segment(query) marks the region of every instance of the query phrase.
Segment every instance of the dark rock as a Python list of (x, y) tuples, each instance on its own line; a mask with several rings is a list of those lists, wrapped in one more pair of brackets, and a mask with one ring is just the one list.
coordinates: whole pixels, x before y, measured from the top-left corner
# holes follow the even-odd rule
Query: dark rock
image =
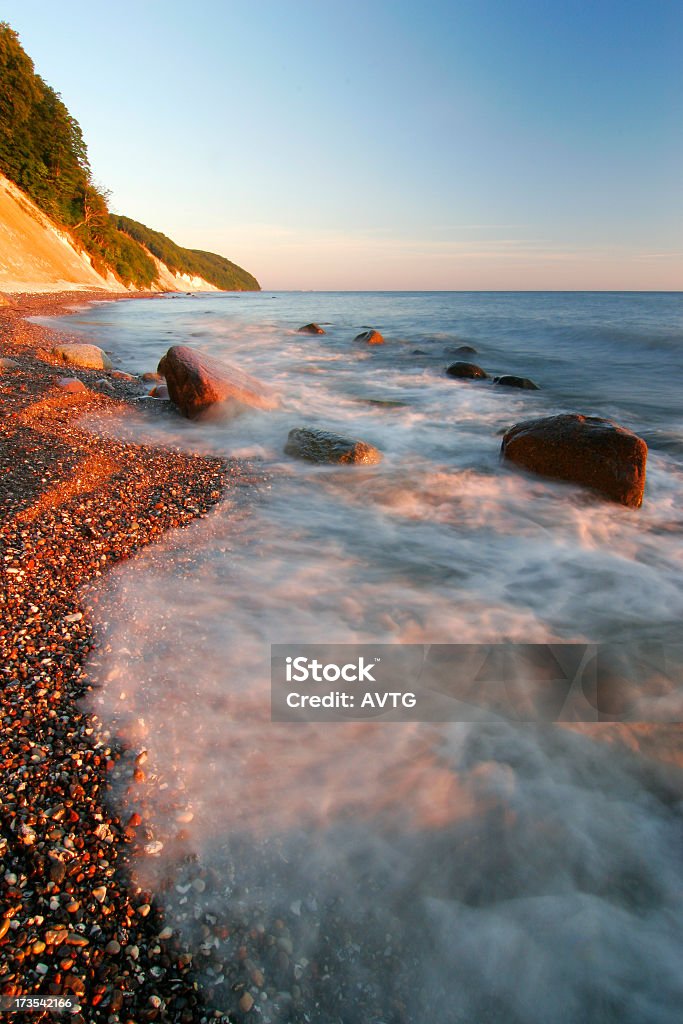
[(478, 350), (474, 347), (466, 344), (457, 347), (450, 350), (455, 354), (477, 354)]
[(277, 395), (270, 389), (236, 367), (182, 345), (171, 347), (159, 363), (158, 372), (165, 377), (170, 398), (187, 418), (194, 418), (218, 403), (231, 402), (238, 406), (247, 406), (265, 409), (275, 408), (278, 404)]
[(287, 454), (311, 461), (323, 463), (368, 464), (375, 464), (381, 461), (382, 455), (377, 449), (363, 441), (349, 439), (324, 430), (309, 428), (294, 428), (289, 433), (287, 442), (284, 450)]
[(647, 445), (639, 436), (609, 420), (575, 414), (565, 414), (522, 422), (509, 429), (504, 436), (501, 449), (503, 457), (526, 469), (552, 479), (558, 479), (588, 487), (610, 500), (635, 508), (641, 506), (646, 475)]
[(539, 387), (531, 380), (527, 378), (511, 375), (494, 376), (494, 384), (508, 387), (531, 390), (539, 390)]
[(456, 362), (446, 367), (446, 373), (453, 377), (469, 379), (487, 379), (488, 375), (482, 368), (475, 364), (467, 362)]
[(304, 333), (321, 335), (327, 333), (318, 324), (314, 323), (310, 323), (303, 326), (298, 329), (296, 333)]
[(368, 329), (357, 335), (354, 339), (355, 342), (360, 342), (372, 345), (384, 344), (384, 337), (376, 330), (372, 329)]
[(416, 355), (428, 355), (428, 353), (424, 350), (418, 348), (413, 350), (411, 354)]

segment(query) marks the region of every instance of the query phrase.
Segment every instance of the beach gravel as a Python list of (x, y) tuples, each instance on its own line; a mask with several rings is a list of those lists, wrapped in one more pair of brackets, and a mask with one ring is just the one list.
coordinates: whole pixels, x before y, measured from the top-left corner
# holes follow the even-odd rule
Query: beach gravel
[[(122, 753), (95, 716), (86, 714), (77, 702), (88, 687), (84, 663), (95, 642), (90, 622), (79, 605), (78, 589), (162, 534), (207, 513), (243, 470), (219, 460), (96, 436), (77, 425), (82, 414), (95, 410), (124, 411), (128, 401), (145, 392), (142, 382), (109, 375), (105, 394), (101, 370), (77, 371), (87, 390), (72, 392), (58, 387), (63, 370), (51, 354), (56, 334), (22, 317), (61, 311), (74, 296), (24, 296), (0, 311), (0, 355), (4, 359), (0, 388), (0, 716), (0, 994), (6, 997), (41, 994), (69, 996), (73, 1004), (69, 1021), (199, 1022), (213, 1018), (198, 996), (192, 965), (173, 934), (161, 945), (157, 939), (165, 925), (154, 895), (133, 883), (129, 867), (138, 840), (136, 827), (119, 819), (108, 801), (108, 780)], [(32, 1020), (54, 1019), (41, 1011)]]

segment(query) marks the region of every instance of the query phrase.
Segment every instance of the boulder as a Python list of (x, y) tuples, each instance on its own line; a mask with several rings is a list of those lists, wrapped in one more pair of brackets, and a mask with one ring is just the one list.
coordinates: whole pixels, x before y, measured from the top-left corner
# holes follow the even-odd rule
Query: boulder
[(565, 481), (591, 488), (609, 500), (634, 508), (641, 507), (646, 473), (647, 444), (637, 435), (607, 419), (576, 414), (563, 414), (555, 416), (521, 422), (508, 429), (503, 438), (501, 452), (504, 458), (528, 470), (546, 477)]
[(299, 328), (298, 327), (297, 333), (304, 333), (321, 335), (327, 333), (318, 324), (314, 323), (310, 323)]
[(531, 390), (539, 390), (538, 385), (528, 378), (511, 375), (494, 376), (494, 384), (507, 387)]
[(377, 345), (384, 344), (384, 339), (380, 332), (373, 329), (368, 329), (357, 335), (354, 339), (355, 342), (361, 342), (370, 345)]
[(318, 463), (375, 464), (381, 461), (382, 455), (379, 450), (363, 441), (350, 439), (327, 431), (311, 428), (294, 428), (289, 433), (287, 442), (284, 450), (287, 454)]
[(105, 352), (100, 348), (94, 345), (82, 343), (70, 343), (56, 346), (52, 350), (52, 354), (56, 359), (64, 364), (88, 369), (111, 370), (113, 365)]
[(456, 362), (446, 367), (446, 373), (451, 376), (458, 378), (469, 379), (487, 379), (488, 375), (482, 368), (475, 364), (467, 362)]
[(178, 345), (170, 348), (159, 364), (158, 371), (165, 378), (170, 398), (187, 418), (194, 418), (216, 404), (229, 402), (236, 405), (267, 409), (275, 408), (279, 402), (275, 393), (257, 380), (231, 364), (223, 362), (184, 345)]

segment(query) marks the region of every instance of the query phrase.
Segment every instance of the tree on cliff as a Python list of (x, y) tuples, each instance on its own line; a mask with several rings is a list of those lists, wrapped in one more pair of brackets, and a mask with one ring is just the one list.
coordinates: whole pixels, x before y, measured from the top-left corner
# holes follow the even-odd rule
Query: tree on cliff
[(254, 278), (222, 257), (181, 249), (164, 236), (132, 221), (121, 223), (109, 213), (106, 194), (93, 180), (85, 142), (78, 122), (71, 115), (59, 95), (36, 73), (33, 62), (23, 49), (16, 32), (5, 22), (0, 22), (0, 171), (19, 186), (48, 216), (70, 232), (75, 241), (89, 253), (96, 271), (111, 271), (126, 285), (148, 288), (158, 279), (157, 266), (147, 250), (163, 245), (175, 260), (172, 269), (203, 277), (221, 289), (259, 289)]

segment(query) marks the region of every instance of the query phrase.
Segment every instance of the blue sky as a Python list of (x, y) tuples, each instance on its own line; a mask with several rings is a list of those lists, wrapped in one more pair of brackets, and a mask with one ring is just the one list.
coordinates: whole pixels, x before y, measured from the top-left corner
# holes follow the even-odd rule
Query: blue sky
[(563, 2), (552, 0), (456, 0), (428, 3), (284, 0), (251, 5), (209, 0), (106, 4), (76, 0), (58, 3), (4, 0), (1, 16), (17, 30), (39, 73), (60, 93), (83, 129), (96, 179), (111, 191), (111, 207), (165, 232), (182, 244), (220, 252), (251, 270), (267, 288), (503, 288), (681, 289), (683, 280), (683, 5), (679, 0)]

